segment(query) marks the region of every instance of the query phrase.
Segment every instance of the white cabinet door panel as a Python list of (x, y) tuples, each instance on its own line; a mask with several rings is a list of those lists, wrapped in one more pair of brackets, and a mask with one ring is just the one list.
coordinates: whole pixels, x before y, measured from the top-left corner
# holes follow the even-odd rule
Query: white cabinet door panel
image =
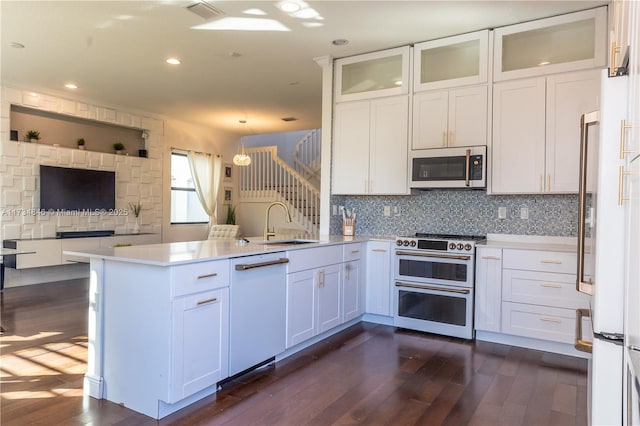
[(370, 101), (365, 101), (340, 104), (335, 105), (332, 189), (333, 194), (366, 194), (369, 172), (370, 110)]
[(544, 184), (543, 180), (545, 156), (545, 78), (537, 78), (500, 83), (494, 85), (494, 115), (492, 161), (491, 171), (492, 175), (492, 193), (534, 193), (541, 192)]
[(317, 292), (315, 288), (314, 269), (305, 271), (288, 274), (287, 279), (287, 349), (314, 336), (316, 328), (316, 302)]
[(413, 97), (414, 112), (412, 150), (432, 148), (441, 148), (447, 146), (448, 117), (449, 99), (448, 91), (438, 91), (418, 94)]
[(318, 277), (318, 323), (317, 334), (321, 333), (340, 325), (342, 319), (341, 304), (342, 291), (341, 286), (341, 265), (333, 265), (321, 268), (317, 271)]
[(475, 298), (475, 329), (488, 331), (501, 332), (502, 274), (502, 250), (493, 248), (477, 247)]
[(578, 187), (579, 162), (577, 158), (580, 147), (580, 116), (584, 113), (599, 109), (600, 79), (600, 70), (590, 70), (590, 71), (549, 76), (547, 82), (546, 154), (547, 192), (565, 193), (570, 192), (577, 193)]
[(487, 86), (481, 86), (451, 90), (449, 94), (448, 147), (461, 146), (487, 145), (487, 112), (488, 108), (487, 99)]

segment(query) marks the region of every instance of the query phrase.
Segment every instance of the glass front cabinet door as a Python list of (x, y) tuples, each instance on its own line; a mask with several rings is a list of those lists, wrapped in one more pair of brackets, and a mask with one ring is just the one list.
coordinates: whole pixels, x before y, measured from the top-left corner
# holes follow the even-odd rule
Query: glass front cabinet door
[(421, 43), (414, 45), (414, 92), (484, 83), (487, 83), (488, 30), (475, 32)]
[(607, 38), (607, 11), (605, 7), (499, 28), (494, 32), (494, 81), (497, 81), (600, 67), (604, 67), (606, 62)]
[(408, 94), (410, 46), (397, 48), (335, 60), (335, 101), (338, 102), (367, 99), (395, 95)]

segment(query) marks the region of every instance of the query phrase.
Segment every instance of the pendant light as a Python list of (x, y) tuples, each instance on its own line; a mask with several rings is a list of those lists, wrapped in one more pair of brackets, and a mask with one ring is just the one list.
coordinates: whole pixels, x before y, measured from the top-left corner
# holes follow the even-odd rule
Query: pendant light
[(244, 150), (244, 146), (242, 137), (241, 136), (240, 142), (239, 151), (233, 158), (233, 164), (237, 166), (246, 166), (250, 165), (251, 161), (251, 158), (246, 154)]

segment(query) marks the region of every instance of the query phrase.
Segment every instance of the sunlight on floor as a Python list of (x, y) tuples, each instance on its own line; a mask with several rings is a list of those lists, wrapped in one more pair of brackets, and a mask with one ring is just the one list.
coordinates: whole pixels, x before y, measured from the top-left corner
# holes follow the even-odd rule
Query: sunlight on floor
[(30, 341), (48, 337), (63, 334), (60, 332), (41, 332), (31, 336), (7, 335), (2, 337), (2, 342), (4, 343), (19, 342)]

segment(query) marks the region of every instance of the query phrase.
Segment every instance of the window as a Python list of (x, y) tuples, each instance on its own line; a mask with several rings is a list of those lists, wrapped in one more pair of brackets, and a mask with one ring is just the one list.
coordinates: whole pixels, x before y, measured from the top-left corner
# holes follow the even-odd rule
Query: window
[(198, 199), (187, 155), (176, 152), (172, 152), (171, 157), (171, 224), (190, 224), (209, 223), (209, 218)]

